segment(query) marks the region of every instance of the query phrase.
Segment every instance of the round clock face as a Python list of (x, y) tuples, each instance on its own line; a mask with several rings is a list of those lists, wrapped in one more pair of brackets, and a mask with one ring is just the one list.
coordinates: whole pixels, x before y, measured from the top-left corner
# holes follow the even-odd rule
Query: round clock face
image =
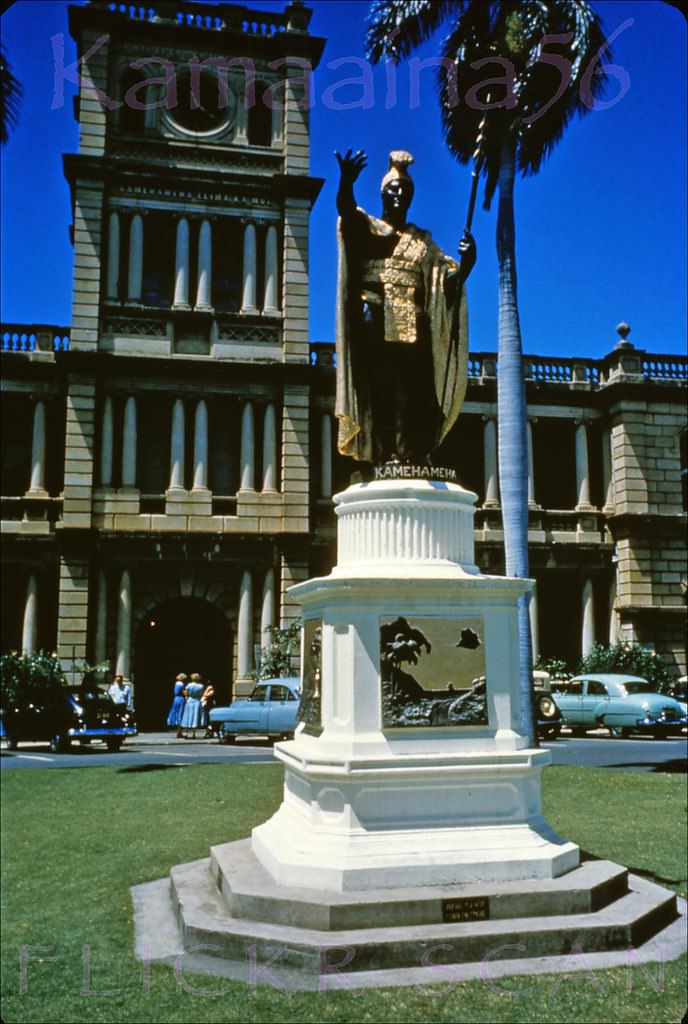
[(230, 123), (234, 107), (234, 96), (228, 85), (209, 69), (186, 70), (177, 76), (177, 104), (169, 110), (170, 117), (179, 126), (187, 131), (197, 134), (210, 133)]

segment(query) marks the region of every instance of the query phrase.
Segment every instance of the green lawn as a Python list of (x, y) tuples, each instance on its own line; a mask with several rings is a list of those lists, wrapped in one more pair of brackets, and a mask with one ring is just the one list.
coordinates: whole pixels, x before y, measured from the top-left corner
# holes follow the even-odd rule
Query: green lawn
[[(130, 885), (165, 876), (171, 865), (207, 856), (208, 845), (244, 837), (277, 807), (281, 798), (282, 767), (275, 766), (201, 765), (142, 772), (114, 768), (4, 771), (2, 775), (2, 1021), (37, 1024), (82, 1022), (330, 1022), (587, 1022), (647, 1022), (680, 1022), (686, 1008), (685, 962), (585, 973), (500, 980), (501, 992), (479, 980), (452, 985), (450, 980), (421, 992), (417, 988), (283, 994), (267, 986), (253, 993), (244, 984), (189, 976), (189, 981), (214, 994), (198, 995), (183, 989), (168, 968), (152, 966), (148, 979), (134, 957)], [(544, 770), (545, 815), (560, 832), (594, 854), (616, 860), (681, 893), (686, 891), (685, 776), (556, 767)], [(84, 958), (90, 969), (85, 987)]]

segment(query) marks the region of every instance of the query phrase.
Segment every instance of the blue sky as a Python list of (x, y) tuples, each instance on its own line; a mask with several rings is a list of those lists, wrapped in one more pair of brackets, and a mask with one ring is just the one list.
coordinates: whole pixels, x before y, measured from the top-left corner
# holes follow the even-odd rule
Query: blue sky
[[(516, 182), (517, 256), (524, 351), (548, 355), (601, 357), (615, 346), (615, 324), (624, 319), (632, 325), (631, 342), (656, 354), (686, 352), (686, 22), (679, 12), (658, 0), (595, 2), (609, 36), (630, 21), (614, 41), (614, 60), (627, 74), (628, 90), (614, 103), (575, 122), (538, 176)], [(369, 166), (357, 185), (357, 201), (372, 213), (379, 212), (379, 184), (390, 149), (407, 148), (417, 157), (413, 169), (416, 191), (410, 219), (431, 231), (445, 251), (454, 253), (466, 218), (470, 171), (456, 163), (443, 146), (432, 73), (422, 80), (419, 106), (410, 109), (408, 67), (398, 68), (396, 103), (386, 104), (385, 68), (375, 68), (365, 110), (362, 88), (342, 85), (346, 77), (360, 78), (367, 2), (314, 0), (311, 31), (329, 40), (315, 78), (312, 117), (312, 174), (326, 179), (311, 219), (311, 339), (333, 340), (336, 261), (334, 234), (337, 172), (333, 149), (362, 148), (369, 154)], [(55, 106), (54, 37), (64, 39), (66, 63), (76, 58), (63, 0), (19, 0), (2, 15), (2, 39), (24, 91), (19, 126), (2, 152), (2, 322), (70, 323), (72, 258), (68, 232), (71, 216), (68, 190), (62, 174), (62, 153), (77, 151), (77, 129), (72, 113), (72, 86), (65, 86), (65, 103)], [(496, 206), (488, 213), (478, 207), (474, 223), (479, 258), (469, 284), (472, 351), (497, 349), (497, 272), (495, 252)], [(255, 9), (283, 10), (283, 3), (256, 3)], [(429, 43), (422, 56), (432, 55), (438, 44)], [(614, 101), (617, 90), (613, 82), (607, 98)]]

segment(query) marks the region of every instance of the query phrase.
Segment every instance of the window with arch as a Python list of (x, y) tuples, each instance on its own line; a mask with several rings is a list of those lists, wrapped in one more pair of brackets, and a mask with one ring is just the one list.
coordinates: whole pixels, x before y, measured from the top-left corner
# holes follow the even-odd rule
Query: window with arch
[(249, 145), (265, 147), (270, 147), (272, 143), (272, 107), (264, 103), (264, 95), (271, 95), (266, 82), (256, 82), (255, 89), (255, 102), (248, 108), (248, 115), (247, 136)]
[(143, 132), (145, 128), (146, 111), (144, 105), (147, 101), (147, 95), (148, 89), (144, 87), (146, 77), (142, 70), (129, 67), (125, 70), (120, 79), (119, 89), (120, 99), (123, 105), (119, 110), (119, 131), (135, 134)]

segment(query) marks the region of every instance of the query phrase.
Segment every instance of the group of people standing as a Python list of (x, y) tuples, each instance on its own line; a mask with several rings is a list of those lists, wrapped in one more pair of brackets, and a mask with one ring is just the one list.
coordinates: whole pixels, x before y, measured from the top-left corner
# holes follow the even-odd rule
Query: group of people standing
[(200, 673), (193, 673), (189, 676), (180, 672), (176, 677), (172, 704), (167, 719), (168, 727), (176, 728), (178, 738), (195, 738), (196, 729), (204, 729), (206, 737), (212, 735), (208, 714), (215, 701), (215, 691), (211, 683), (205, 684)]

